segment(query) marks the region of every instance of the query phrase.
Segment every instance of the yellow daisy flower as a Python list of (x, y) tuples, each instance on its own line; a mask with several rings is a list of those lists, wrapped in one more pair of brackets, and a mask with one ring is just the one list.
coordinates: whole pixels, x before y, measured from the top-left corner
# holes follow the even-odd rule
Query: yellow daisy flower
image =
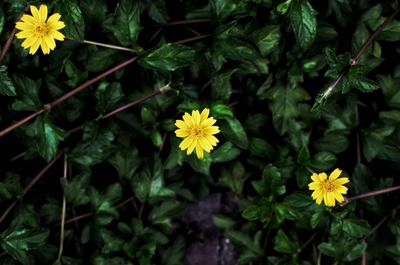
[(197, 110), (193, 110), (191, 116), (188, 112), (183, 115), (183, 120), (176, 120), (175, 124), (178, 128), (175, 132), (176, 136), (182, 138), (186, 138), (180, 143), (179, 148), (183, 150), (187, 149), (187, 155), (190, 155), (196, 148), (196, 156), (201, 159), (205, 156), (203, 150), (209, 153), (213, 148), (219, 142), (217, 138), (212, 135), (219, 133), (220, 131), (218, 126), (213, 126), (216, 121), (213, 117), (209, 117), (209, 109), (205, 108), (201, 113)]
[(21, 17), (21, 21), (16, 23), (16, 28), (22, 31), (16, 34), (17, 39), (25, 39), (21, 46), (26, 49), (30, 48), (29, 54), (35, 54), (40, 45), (43, 54), (49, 54), (50, 50), (54, 50), (56, 46), (55, 40), (64, 41), (64, 35), (57, 30), (59, 30), (65, 27), (64, 22), (60, 21), (61, 15), (57, 13), (55, 13), (48, 18), (48, 9), (46, 5), (40, 5), (39, 10), (34, 6), (31, 5), (30, 8), (32, 15), (25, 14)]
[(340, 203), (344, 202), (344, 198), (342, 194), (346, 194), (348, 189), (348, 188), (343, 185), (349, 182), (349, 179), (346, 177), (338, 178), (343, 170), (337, 168), (330, 174), (329, 179), (326, 173), (312, 173), (311, 179), (314, 181), (308, 185), (309, 190), (314, 190), (311, 196), (315, 200), (318, 205), (324, 200), (324, 204), (329, 207), (335, 206), (335, 199)]

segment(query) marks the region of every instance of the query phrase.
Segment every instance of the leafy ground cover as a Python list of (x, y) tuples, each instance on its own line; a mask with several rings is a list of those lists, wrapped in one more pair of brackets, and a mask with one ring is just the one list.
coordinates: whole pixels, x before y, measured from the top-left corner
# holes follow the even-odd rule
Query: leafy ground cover
[(0, 147), (0, 264), (112, 264), (168, 265), (223, 264), (400, 264), (399, 174), (400, 150), (400, 65), (399, 1), (339, 0), (316, 1), (300, 0), (275, 1), (269, 0), (141, 0), (67, 0), (45, 1), (5, 0), (0, 3)]

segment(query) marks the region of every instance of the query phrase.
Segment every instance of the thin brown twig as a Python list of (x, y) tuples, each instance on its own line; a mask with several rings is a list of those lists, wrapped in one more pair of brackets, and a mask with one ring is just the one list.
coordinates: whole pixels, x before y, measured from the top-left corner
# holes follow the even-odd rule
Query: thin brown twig
[(181, 25), (194, 24), (203, 23), (207, 23), (211, 21), (210, 19), (191, 19), (193, 20), (189, 20), (175, 21), (171, 22), (164, 25), (162, 26), (168, 26)]
[(343, 206), (347, 204), (352, 201), (365, 198), (371, 197), (390, 192), (395, 191), (400, 189), (400, 186), (393, 186), (395, 187), (386, 188), (374, 191), (368, 192), (351, 197), (345, 198), (345, 201), (340, 205)]
[(361, 265), (366, 265), (367, 264), (366, 261), (366, 252), (363, 252), (361, 261)]
[(392, 215), (400, 209), (400, 204), (399, 204), (388, 214), (381, 219), (371, 230), (363, 239), (365, 241), (377, 231), (389, 218)]
[(27, 152), (28, 151), (25, 151), (15, 156), (9, 160), (9, 162), (13, 162), (19, 159), (24, 157)]
[(356, 105), (355, 108), (355, 120), (357, 129), (356, 138), (356, 147), (357, 163), (361, 163), (361, 149), (360, 138), (360, 134), (358, 129), (359, 125), (359, 114), (358, 105)]
[[(56, 261), (61, 262), (62, 252), (63, 254), (64, 238), (65, 219), (66, 211), (66, 198), (64, 194), (63, 197), (62, 204), (61, 219), (60, 238), (60, 242), (58, 256)], [(64, 155), (64, 163), (63, 178), (66, 179), (67, 179), (68, 167), (67, 155)]]
[(323, 94), (323, 98), (325, 99), (334, 91), (336, 87), (347, 73), (350, 70), (351, 66), (355, 65), (366, 50), (387, 25), (390, 24), (400, 11), (400, 7), (395, 10), (393, 14), (384, 21), (378, 28), (367, 40), (354, 56), (355, 57), (351, 58), (347, 66), (343, 68), (343, 69), (333, 82), (332, 85), (327, 88)]
[(203, 35), (194, 37), (179, 41), (176, 41), (175, 44), (182, 44), (190, 42), (199, 40), (207, 38), (211, 36), (213, 34), (207, 34)]
[(153, 92), (141, 98), (130, 102), (113, 110), (106, 114), (101, 117), (100, 119), (106, 119), (110, 117), (133, 106), (141, 103), (151, 98), (159, 95), (164, 93), (168, 90), (169, 86), (169, 84), (165, 86), (156, 91)]
[(315, 233), (311, 235), (309, 239), (302, 245), (301, 246), (299, 249), (299, 253), (303, 251), (315, 238), (317, 236), (318, 232), (315, 232)]
[(14, 124), (5, 129), (0, 132), (0, 137), (1, 137), (22, 125), (28, 121), (41, 114), (52, 109), (63, 102), (76, 94), (80, 92), (89, 86), (103, 78), (121, 69), (137, 60), (138, 57), (134, 57), (130, 59), (119, 64), (97, 76), (89, 80), (57, 99), (52, 102), (47, 104), (40, 110), (28, 116)]
[[(59, 154), (51, 161), (34, 177), (23, 190), (19, 198), (19, 199), (23, 198), (26, 194), (42, 177), (54, 164), (59, 158), (60, 158), (61, 154)], [(7, 217), (10, 212), (15, 206), (17, 204), (17, 200), (14, 200), (4, 212), (0, 218), (0, 223), (2, 223), (6, 217)]]

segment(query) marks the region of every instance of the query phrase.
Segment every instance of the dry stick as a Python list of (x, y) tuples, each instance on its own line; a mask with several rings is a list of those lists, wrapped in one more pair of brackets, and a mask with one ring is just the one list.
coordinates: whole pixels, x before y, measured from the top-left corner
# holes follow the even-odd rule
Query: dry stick
[(299, 253), (303, 251), (315, 238), (317, 236), (318, 232), (315, 232), (299, 249)]
[[(23, 198), (26, 194), (41, 178), (54, 164), (59, 158), (60, 158), (61, 154), (58, 154), (57, 156), (42, 169), (30, 182), (23, 190), (19, 198)], [(17, 203), (17, 200), (14, 200), (10, 205), (4, 212), (0, 218), (0, 223), (6, 218), (10, 211), (14, 208)]]
[(323, 94), (323, 98), (327, 98), (333, 91), (353, 65), (355, 65), (359, 59), (368, 47), (383, 30), (387, 25), (391, 23), (396, 16), (400, 11), (400, 7), (395, 10), (395, 11), (392, 15), (385, 20), (379, 27), (367, 40), (352, 59), (350, 59), (349, 64), (345, 67), (344, 68), (334, 81), (331, 86), (328, 87)]
[(365, 241), (372, 235), (388, 220), (391, 215), (399, 210), (400, 206), (400, 204), (399, 204), (388, 214), (381, 219), (371, 230), (363, 239)]
[(159, 95), (162, 94), (168, 90), (169, 85), (163, 87), (158, 90), (151, 93), (137, 100), (132, 101), (129, 103), (115, 109), (101, 117), (100, 119), (106, 119), (110, 117), (133, 106), (141, 103), (151, 98)]
[(170, 22), (170, 23), (163, 25), (164, 26), (182, 25), (192, 24), (203, 23), (207, 23), (211, 21), (210, 19), (195, 19), (191, 20), (186, 20)]
[(1, 63), (4, 58), (14, 38), (16, 32), (16, 28), (14, 26), (14, 28), (7, 40), (5, 45), (2, 50), (0, 56), (0, 61)]
[(374, 191), (368, 192), (351, 197), (345, 199), (345, 201), (339, 206), (343, 206), (347, 204), (352, 201), (369, 197), (378, 196), (376, 195), (384, 194), (390, 192), (395, 191), (400, 189), (400, 186), (396, 186), (394, 187), (386, 188)]
[(113, 49), (118, 50), (125, 51), (133, 53), (137, 53), (138, 51), (138, 49), (127, 48), (125, 47), (109, 44), (103, 43), (87, 40), (83, 40), (82, 43), (94, 45), (104, 47)]
[(356, 147), (357, 163), (361, 163), (361, 149), (360, 138), (360, 134), (358, 129), (359, 125), (359, 114), (358, 105), (356, 105), (355, 108), (355, 119), (357, 128), (356, 139)]
[[(94, 213), (90, 212), (72, 218), (65, 221), (64, 224), (64, 225), (84, 219), (90, 217), (94, 215)], [(130, 202), (134, 201), (135, 197), (136, 196), (132, 196), (127, 199), (116, 205), (115, 208), (117, 208), (117, 209), (125, 205)], [(59, 224), (55, 225), (58, 226), (62, 225), (62, 223), (61, 223)]]
[(137, 60), (138, 57), (134, 57), (114, 67), (99, 75), (94, 78), (87, 81), (81, 85), (52, 102), (45, 105), (44, 108), (32, 114), (12, 125), (5, 129), (0, 132), (0, 137), (1, 137), (25, 123), (30, 120), (46, 111), (48, 111), (52, 109), (63, 102), (76, 94), (80, 92), (89, 86), (103, 78), (121, 69)]
[(203, 35), (194, 37), (179, 41), (175, 42), (175, 44), (183, 44), (189, 42), (195, 41), (207, 38), (211, 36), (213, 34), (207, 34)]
[[(56, 261), (60, 262), (62, 257), (64, 241), (64, 231), (65, 223), (66, 205), (66, 198), (64, 194), (63, 196), (62, 207), (61, 216), (61, 220), (60, 239), (60, 243), (58, 256)], [(63, 178), (67, 180), (68, 164), (67, 159), (67, 155), (64, 155), (64, 163)]]

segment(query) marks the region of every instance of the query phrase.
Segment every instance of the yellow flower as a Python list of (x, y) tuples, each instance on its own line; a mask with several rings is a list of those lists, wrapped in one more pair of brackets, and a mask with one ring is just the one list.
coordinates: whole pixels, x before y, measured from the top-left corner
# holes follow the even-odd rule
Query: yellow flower
[(17, 39), (25, 39), (22, 44), (22, 47), (26, 49), (30, 48), (29, 54), (35, 54), (40, 45), (43, 54), (49, 54), (50, 50), (54, 50), (56, 46), (55, 40), (64, 41), (64, 35), (57, 30), (59, 30), (65, 27), (64, 22), (60, 21), (61, 15), (57, 13), (55, 13), (48, 18), (48, 9), (46, 5), (41, 5), (39, 10), (34, 6), (31, 5), (30, 8), (32, 15), (23, 14), (21, 21), (16, 23), (16, 28), (22, 31), (16, 34)]
[(220, 131), (218, 126), (213, 126), (216, 121), (213, 117), (209, 117), (209, 109), (205, 108), (201, 113), (197, 110), (193, 110), (191, 116), (188, 112), (183, 115), (183, 120), (176, 120), (175, 124), (178, 128), (175, 132), (176, 136), (182, 138), (186, 138), (180, 143), (179, 148), (183, 150), (187, 149), (187, 155), (190, 155), (196, 148), (196, 156), (201, 159), (205, 156), (203, 150), (209, 153), (213, 148), (219, 142), (217, 138), (212, 135), (219, 133)]
[(308, 185), (309, 190), (314, 190), (311, 196), (315, 200), (318, 205), (324, 200), (324, 204), (329, 207), (335, 206), (335, 199), (340, 203), (344, 202), (344, 198), (342, 194), (346, 194), (348, 189), (343, 185), (349, 182), (348, 177), (338, 178), (343, 170), (336, 168), (330, 175), (328, 179), (327, 174), (323, 173), (315, 174), (314, 172), (311, 178), (314, 181)]

